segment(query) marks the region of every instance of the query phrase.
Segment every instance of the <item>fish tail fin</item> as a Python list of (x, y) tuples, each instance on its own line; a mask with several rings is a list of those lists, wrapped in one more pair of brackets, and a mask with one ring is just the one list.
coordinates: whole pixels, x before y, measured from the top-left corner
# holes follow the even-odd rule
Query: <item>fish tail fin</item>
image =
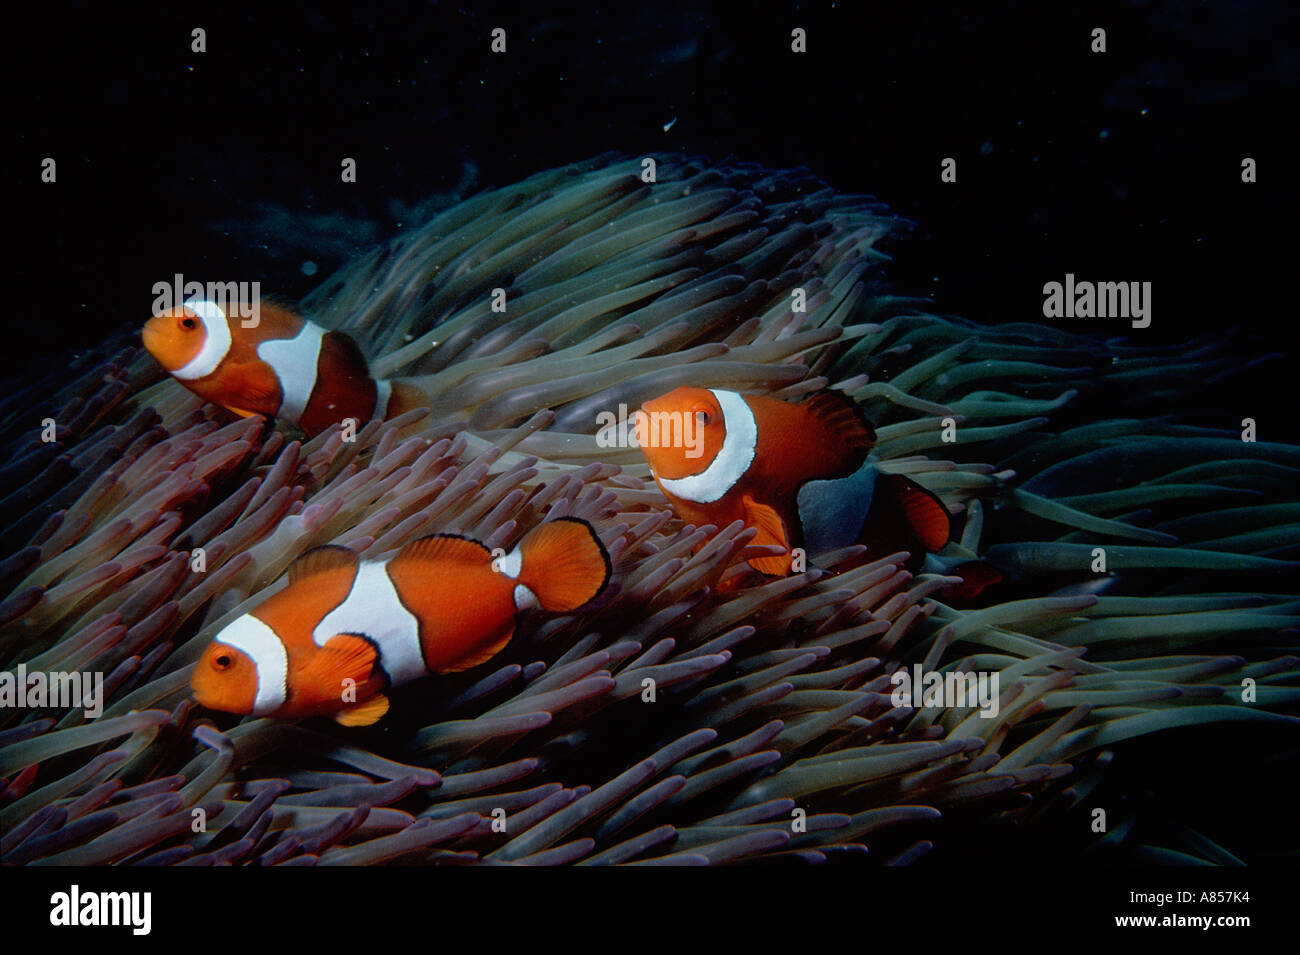
[(934, 493), (902, 475), (892, 474), (882, 474), (880, 479), (919, 544), (928, 552), (938, 552), (948, 543), (950, 535), (950, 516), (946, 507)]
[(948, 572), (949, 575), (961, 578), (962, 583), (952, 585), (944, 589), (943, 594), (945, 601), (951, 604), (960, 605), (979, 598), (988, 588), (1004, 581), (1006, 577), (988, 562), (980, 560), (963, 562)]
[(858, 542), (867, 546), (872, 560), (906, 549), (910, 555), (904, 566), (913, 573), (919, 570), (928, 554), (942, 550), (949, 540), (950, 518), (946, 507), (933, 493), (902, 475), (880, 472), (877, 477)]
[(394, 379), (390, 379), (379, 382), (381, 389), (385, 384), (391, 390), (385, 407), (382, 412), (385, 419), (389, 419), (416, 408), (431, 407), (432, 403), (430, 399), (423, 390), (406, 381)]
[(561, 612), (573, 610), (590, 601), (603, 590), (610, 577), (612, 569), (608, 554), (591, 525), (581, 519), (566, 517), (544, 523), (525, 536), (519, 547), (521, 558), (519, 582), (532, 592), (542, 609), (551, 612)]

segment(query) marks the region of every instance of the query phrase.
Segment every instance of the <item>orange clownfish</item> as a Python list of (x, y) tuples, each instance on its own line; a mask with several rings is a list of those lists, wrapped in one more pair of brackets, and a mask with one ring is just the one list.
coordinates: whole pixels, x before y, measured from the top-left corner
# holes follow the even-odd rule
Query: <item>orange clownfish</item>
[(257, 324), (247, 329), (239, 316), (229, 316), (217, 303), (196, 299), (150, 318), (142, 332), (145, 348), (180, 383), (204, 399), (244, 417), (256, 414), (288, 420), (312, 437), (348, 417), (360, 422), (391, 417), (425, 403), (415, 389), (401, 383), (374, 379), (358, 346), (345, 334), (325, 329), (265, 300), (256, 303)]
[(836, 392), (821, 391), (799, 404), (723, 390), (683, 387), (644, 404), (636, 419), (638, 441), (658, 484), (679, 516), (692, 524), (724, 526), (738, 519), (759, 531), (752, 543), (782, 546), (788, 554), (749, 560), (752, 568), (770, 575), (787, 575), (792, 567), (791, 549), (800, 548), (810, 557), (852, 544), (867, 544), (872, 558), (903, 550), (911, 551), (910, 569), (918, 568), (927, 554), (942, 549), (949, 540), (950, 522), (947, 509), (935, 495), (904, 476), (884, 473), (866, 458), (876, 439), (873, 426), (850, 399)]
[(529, 532), (513, 552), (497, 558), (479, 541), (453, 535), (436, 535), (411, 542), (387, 561), (363, 561), (348, 548), (329, 545), (306, 552), (291, 565), (286, 586), (222, 629), (197, 663), (190, 683), (198, 703), (211, 709), (258, 716), (293, 717), (328, 714), (344, 726), (370, 725), (389, 710), (384, 690), (433, 673), (459, 671), (484, 663), (505, 647), (514, 632), (518, 613), (531, 608), (563, 613), (580, 608), (603, 591), (611, 572), (609, 556), (589, 523), (573, 518), (558, 518)]

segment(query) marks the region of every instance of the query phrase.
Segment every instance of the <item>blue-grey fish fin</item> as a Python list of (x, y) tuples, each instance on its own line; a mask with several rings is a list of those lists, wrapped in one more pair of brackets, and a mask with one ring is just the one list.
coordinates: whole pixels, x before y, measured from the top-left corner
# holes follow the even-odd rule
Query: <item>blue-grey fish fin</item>
[(796, 500), (797, 510), (802, 530), (802, 545), (810, 557), (856, 543), (862, 530), (873, 500), (876, 480), (880, 472), (871, 461), (867, 461), (853, 473), (844, 477), (807, 481), (798, 490)]

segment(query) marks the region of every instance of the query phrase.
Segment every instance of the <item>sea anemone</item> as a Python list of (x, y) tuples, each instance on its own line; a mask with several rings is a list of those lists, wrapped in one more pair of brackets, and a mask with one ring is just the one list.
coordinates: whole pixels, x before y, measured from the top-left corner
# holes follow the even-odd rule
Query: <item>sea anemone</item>
[[(775, 172), (744, 163), (665, 159), (647, 183), (641, 161), (602, 156), (470, 198), (334, 275), (301, 304), (314, 321), (356, 337), (377, 374), (416, 380), (431, 407), (308, 439), (204, 405), (117, 335), (110, 360), (12, 395), (0, 413), (12, 440), (5, 480), (0, 660), (8, 670), (103, 673), (105, 712), (89, 721), (80, 708), (0, 710), (0, 849), (6, 863), (69, 864), (692, 864), (859, 859), (906, 864), (924, 854), (943, 814), (1029, 820), (1084, 804), (1112, 743), (1166, 729), (1232, 720), (1297, 726), (1295, 558), (1300, 542), (1300, 449), (1155, 417), (1087, 420), (1049, 431), (1056, 417), (1111, 387), (1154, 395), (1230, 369), (1211, 342), (1160, 351), (1019, 323), (989, 327), (927, 313), (925, 303), (890, 295), (880, 281), (881, 249), (908, 226), (869, 197), (837, 195), (806, 171)], [(215, 632), (275, 588), (298, 553), (331, 542), (377, 558), (424, 534), (450, 530), (507, 547), (543, 519), (579, 515), (595, 525), (614, 562), (614, 587), (589, 612), (526, 622), (490, 664), (395, 690), (393, 713), (371, 729), (205, 714), (188, 699), (189, 670)], [(948, 576), (907, 572), (905, 552), (864, 563), (862, 547), (844, 549), (794, 577), (756, 581), (742, 572), (753, 529), (682, 526), (634, 449), (597, 440), (597, 418), (686, 383), (794, 398), (830, 386), (855, 397), (877, 424), (879, 466), (923, 482), (961, 520), (947, 558), (991, 560), (1014, 579), (995, 603), (967, 610), (940, 602)], [(915, 664), (945, 673), (997, 671), (1002, 689), (997, 717), (943, 705), (894, 706), (892, 674)], [(55, 441), (32, 437), (48, 416)]]

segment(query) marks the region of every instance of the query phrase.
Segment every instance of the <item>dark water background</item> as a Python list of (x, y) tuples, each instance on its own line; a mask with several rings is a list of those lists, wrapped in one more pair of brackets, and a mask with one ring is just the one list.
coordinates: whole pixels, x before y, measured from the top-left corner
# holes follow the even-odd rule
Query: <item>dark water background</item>
[[(566, 8), (560, 5), (348, 4), (317, 11), (293, 4), (242, 12), (234, 5), (131, 9), (90, 4), (40, 4), (10, 41), (25, 81), (10, 90), (20, 170), (17, 274), (26, 293), (6, 324), (5, 373), (18, 378), (62, 367), (68, 354), (148, 316), (152, 283), (172, 277), (261, 280), (263, 290), (297, 298), (373, 243), (414, 225), (428, 196), (508, 184), (535, 171), (612, 149), (661, 156), (681, 151), (812, 169), (840, 191), (874, 193), (919, 225), (888, 270), (899, 291), (933, 297), (936, 309), (986, 322), (1041, 321), (1042, 283), (1064, 278), (1153, 282), (1152, 328), (1132, 333), (1124, 321), (1092, 321), (1107, 333), (1161, 345), (1204, 335), (1233, 337), (1242, 360), (1273, 351), (1281, 356), (1244, 379), (1189, 397), (1190, 418), (1233, 427), (1248, 413), (1261, 421), (1262, 439), (1295, 439), (1296, 243), (1296, 19), (1293, 3), (1136, 3), (1071, 5), (817, 3), (749, 5), (727, 10), (673, 3)], [(1188, 735), (1142, 741), (1116, 764), (1119, 798), (1147, 802), (1156, 821), (1184, 822), (1247, 854), (1273, 849), (1278, 775), (1295, 764), (1270, 758), (1275, 741), (1232, 726), (1194, 733), (1217, 757), (1208, 763)], [(1012, 842), (999, 833), (937, 852), (934, 861), (1072, 858), (1063, 842)], [(509, 31), (506, 56), (489, 54), (489, 32), (498, 25)], [(38, 183), (39, 161), (58, 159), (58, 185)], [(1109, 53), (1088, 52), (1094, 26), (1107, 28)], [(808, 54), (790, 53), (790, 29), (808, 30)], [(958, 183), (939, 182), (939, 161), (958, 159)], [(358, 183), (339, 182), (343, 156), (358, 160)], [(190, 29), (206, 28), (208, 53), (190, 53)], [(1240, 182), (1245, 155), (1259, 163), (1259, 183)], [(1116, 406), (1132, 408), (1141, 396), (1115, 395)]]

